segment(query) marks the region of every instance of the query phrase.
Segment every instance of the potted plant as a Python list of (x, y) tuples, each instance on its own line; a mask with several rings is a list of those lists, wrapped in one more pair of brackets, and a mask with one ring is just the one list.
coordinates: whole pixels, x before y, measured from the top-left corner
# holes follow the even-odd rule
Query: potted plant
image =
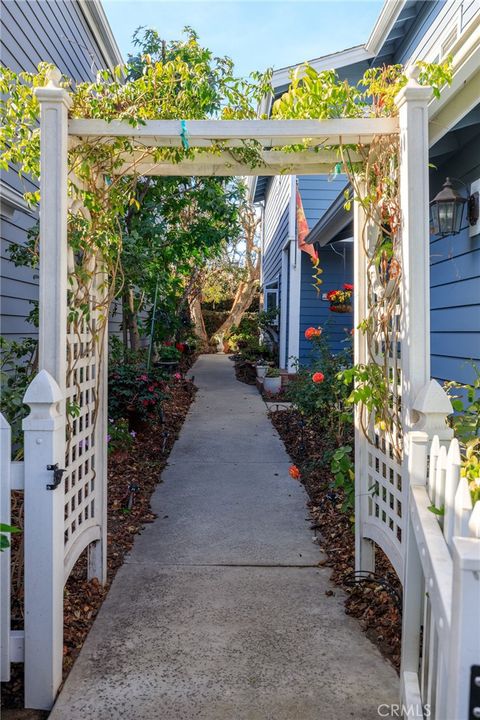
[(181, 350), (177, 347), (170, 345), (162, 345), (158, 350), (155, 365), (164, 369), (170, 372), (176, 370), (181, 357)]
[(269, 367), (268, 363), (262, 358), (258, 360), (257, 359), (256, 368), (256, 374), (258, 379), (264, 379)]
[(273, 394), (277, 394), (280, 392), (282, 383), (281, 373), (279, 368), (275, 368), (269, 367), (266, 372), (263, 383), (263, 388), (265, 392)]
[(352, 312), (352, 306), (351, 304), (353, 292), (353, 284), (345, 283), (342, 289), (334, 290), (328, 292), (326, 297), (330, 304), (330, 311), (338, 313), (345, 313)]

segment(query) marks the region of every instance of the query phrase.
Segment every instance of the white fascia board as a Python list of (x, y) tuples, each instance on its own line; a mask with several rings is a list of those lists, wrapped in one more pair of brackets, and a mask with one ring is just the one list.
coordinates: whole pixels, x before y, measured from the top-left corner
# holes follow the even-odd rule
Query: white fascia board
[(440, 98), (437, 100), (433, 99), (429, 106), (429, 143), (431, 147), (454, 127), (463, 117), (479, 103), (480, 93), (480, 12), (468, 28), (468, 32), (462, 33), (453, 49), (453, 79), (451, 85), (442, 89)]
[(124, 65), (124, 61), (112, 31), (104, 9), (100, 0), (78, 0), (78, 4), (107, 64), (108, 68), (112, 69), (118, 65)]
[(376, 56), (382, 46), (405, 5), (406, 0), (385, 0), (383, 7), (373, 29), (369, 39), (364, 47), (370, 57)]
[[(345, 50), (307, 61), (309, 65), (318, 72), (325, 70), (336, 69), (370, 59), (373, 55), (367, 51), (364, 45), (360, 45)], [(292, 72), (304, 63), (298, 63), (298, 64), (279, 69), (274, 71), (272, 77), (272, 85), (274, 89), (281, 87), (290, 83), (290, 77)]]

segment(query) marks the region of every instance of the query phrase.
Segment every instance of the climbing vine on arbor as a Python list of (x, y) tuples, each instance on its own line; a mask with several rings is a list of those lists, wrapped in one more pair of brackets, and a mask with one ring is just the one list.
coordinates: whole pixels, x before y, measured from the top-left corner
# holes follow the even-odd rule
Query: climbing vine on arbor
[[(139, 29), (133, 39), (140, 50), (125, 66), (99, 72), (94, 82), (74, 83), (47, 63), (40, 63), (36, 73), (17, 73), (6, 67), (0, 68), (0, 114), (2, 127), (0, 133), (0, 168), (14, 168), (24, 183), (25, 197), (32, 207), (39, 204), (39, 190), (32, 190), (31, 180), (37, 181), (40, 173), (40, 146), (39, 105), (34, 90), (48, 84), (61, 86), (67, 91), (71, 103), (69, 118), (94, 118), (106, 120), (124, 120), (134, 128), (150, 119), (253, 118), (257, 104), (269, 88), (269, 73), (254, 73), (248, 80), (234, 77), (232, 60), (225, 58), (218, 58), (200, 44), (193, 30), (186, 28), (185, 39), (168, 43), (161, 40), (155, 31)], [(136, 166), (143, 160), (177, 162), (195, 156), (196, 152), (218, 153), (222, 148), (221, 142), (200, 151), (189, 148), (187, 134), (179, 147), (151, 148), (134, 143), (130, 137), (118, 137), (106, 142), (102, 139), (72, 138), (69, 145), (68, 277), (69, 331), (74, 337), (89, 336), (89, 342), (78, 343), (84, 357), (98, 354), (101, 361), (110, 308), (115, 295), (122, 292), (123, 278), (121, 254), (127, 219), (135, 219), (145, 198)], [(230, 150), (234, 159), (258, 160), (258, 148), (253, 144), (245, 143), (242, 147)], [(81, 391), (78, 387), (77, 397), (66, 407), (70, 426), (77, 414)], [(68, 355), (67, 374), (72, 379), (79, 358)], [(38, 238), (34, 237), (29, 247), (34, 257), (38, 255)]]
[[(354, 197), (360, 204), (365, 216), (361, 240), (366, 259), (367, 293), (367, 314), (357, 331), (365, 334), (368, 356), (366, 362), (343, 371), (340, 375), (346, 385), (356, 381), (349, 400), (362, 408), (359, 416), (362, 430), (370, 442), (376, 442), (380, 431), (398, 460), (402, 453), (402, 438), (400, 388), (400, 368), (395, 361), (400, 343), (400, 326), (401, 304), (400, 298), (401, 260), (399, 177), (399, 145), (397, 136), (377, 136), (369, 147), (340, 145), (338, 149), (339, 162), (334, 169), (335, 174), (345, 173), (353, 189)], [(390, 117), (397, 113), (395, 97), (408, 81), (402, 65), (368, 69), (358, 84), (353, 86), (338, 77), (334, 70), (317, 72), (307, 64), (293, 72), (290, 88), (273, 106), (273, 118), (291, 118)], [(442, 64), (419, 63), (416, 72), (420, 84), (429, 85), (437, 99), (443, 86), (451, 82), (451, 62), (449, 58)], [(350, 202), (346, 191), (346, 209)]]

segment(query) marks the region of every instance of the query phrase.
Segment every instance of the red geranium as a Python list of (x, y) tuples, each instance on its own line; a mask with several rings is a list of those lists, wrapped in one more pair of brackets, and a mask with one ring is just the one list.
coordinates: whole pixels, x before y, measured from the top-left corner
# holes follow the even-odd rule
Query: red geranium
[(177, 350), (183, 353), (185, 350), (186, 346), (184, 343), (178, 342), (175, 346)]
[(324, 374), (321, 372), (315, 372), (312, 377), (312, 381), (315, 383), (320, 383), (324, 381)]
[(348, 291), (352, 291), (353, 293), (353, 284), (345, 283), (343, 287), (344, 287), (344, 289)]

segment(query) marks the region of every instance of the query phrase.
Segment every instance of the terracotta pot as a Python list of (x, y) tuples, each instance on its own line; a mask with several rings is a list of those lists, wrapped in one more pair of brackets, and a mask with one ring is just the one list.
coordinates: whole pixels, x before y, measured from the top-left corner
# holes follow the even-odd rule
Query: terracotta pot
[(339, 304), (337, 305), (330, 305), (330, 309), (332, 312), (341, 313), (348, 313), (352, 312), (352, 306), (349, 304)]

